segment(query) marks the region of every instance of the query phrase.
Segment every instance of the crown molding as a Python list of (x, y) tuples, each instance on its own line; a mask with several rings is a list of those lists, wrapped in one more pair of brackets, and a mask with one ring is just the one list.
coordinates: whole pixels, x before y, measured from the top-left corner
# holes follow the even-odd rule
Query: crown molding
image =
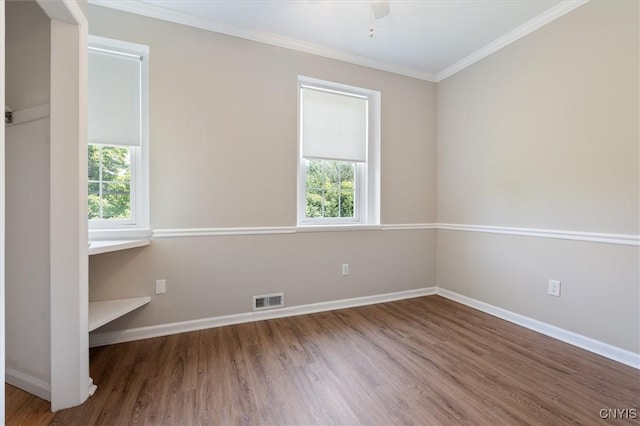
[(437, 73), (435, 82), (439, 82), (447, 78), (479, 61), (527, 35), (583, 5), (590, 0), (566, 0), (534, 18), (522, 25), (507, 33), (485, 46), (481, 48), (464, 58)]
[(106, 0), (88, 0), (89, 4), (108, 8), (183, 25), (289, 49), (393, 73), (431, 82), (439, 82), (466, 68), (562, 16), (585, 4), (591, 0), (566, 0), (562, 2), (462, 59), (435, 74), (374, 59), (363, 56), (352, 54), (336, 49), (287, 37), (272, 33), (251, 30), (172, 10), (139, 1), (129, 0), (114, 1)]
[(180, 12), (174, 11), (161, 7), (139, 1), (125, 0), (120, 1), (100, 0), (88, 0), (90, 4), (144, 16), (209, 31), (228, 35), (275, 46), (354, 64), (432, 82), (436, 82), (436, 75), (422, 71), (358, 55), (351, 54), (340, 50), (271, 33), (251, 30)]

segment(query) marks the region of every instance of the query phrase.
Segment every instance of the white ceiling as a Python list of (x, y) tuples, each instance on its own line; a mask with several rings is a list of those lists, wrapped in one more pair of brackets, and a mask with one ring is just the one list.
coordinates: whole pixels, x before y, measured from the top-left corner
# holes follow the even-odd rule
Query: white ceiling
[(295, 49), (434, 81), (439, 81), (577, 7), (586, 1), (535, 0), (389, 0), (390, 15), (375, 21), (374, 38), (369, 37), (370, 16), (370, 0), (131, 0), (127, 1), (89, 0), (92, 3)]

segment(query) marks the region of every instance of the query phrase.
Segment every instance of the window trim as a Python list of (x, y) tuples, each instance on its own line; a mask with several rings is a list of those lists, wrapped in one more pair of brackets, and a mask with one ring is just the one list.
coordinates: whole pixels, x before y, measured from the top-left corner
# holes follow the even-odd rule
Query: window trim
[(139, 147), (133, 146), (129, 147), (130, 151), (131, 171), (131, 206), (132, 220), (89, 220), (89, 240), (120, 238), (132, 238), (149, 237), (151, 234), (149, 216), (149, 85), (149, 46), (113, 39), (91, 35), (89, 35), (87, 46), (91, 47), (140, 56), (141, 60), (141, 139)]
[[(347, 225), (358, 226), (380, 225), (380, 115), (381, 93), (377, 91), (299, 75), (297, 81), (297, 91), (298, 99), (297, 112), (298, 116), (297, 149), (297, 227), (330, 226), (343, 227)], [(364, 97), (368, 99), (368, 125), (367, 160), (363, 163), (356, 163), (356, 181), (360, 180), (365, 189), (356, 190), (355, 202), (359, 202), (358, 211), (359, 218), (306, 218), (306, 178), (305, 159), (302, 155), (303, 147), (301, 119), (302, 101), (302, 89), (304, 87)]]

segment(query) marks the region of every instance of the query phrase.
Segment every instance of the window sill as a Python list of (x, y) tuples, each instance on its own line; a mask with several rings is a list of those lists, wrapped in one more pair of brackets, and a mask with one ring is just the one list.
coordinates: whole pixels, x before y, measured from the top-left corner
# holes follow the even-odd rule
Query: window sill
[(94, 255), (117, 251), (146, 246), (150, 244), (150, 239), (139, 239), (135, 240), (95, 240), (89, 242), (88, 255)]
[(330, 225), (324, 224), (322, 225), (298, 225), (296, 228), (296, 232), (329, 232), (352, 231), (359, 231), (382, 230), (382, 225), (360, 224), (338, 224)]

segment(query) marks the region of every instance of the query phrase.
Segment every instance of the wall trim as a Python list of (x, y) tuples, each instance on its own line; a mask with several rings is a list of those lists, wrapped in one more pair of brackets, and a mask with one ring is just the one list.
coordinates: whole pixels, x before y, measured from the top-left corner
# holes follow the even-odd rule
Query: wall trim
[[(302, 315), (362, 306), (433, 295), (440, 296), (553, 338), (634, 368), (640, 369), (640, 354), (635, 353), (552, 325), (495, 306), (439, 287), (428, 287), (418, 289), (302, 305), (266, 311), (258, 311), (192, 320), (117, 331), (90, 333), (90, 347), (94, 347), (121, 343), (236, 324)], [(7, 382), (13, 384), (9, 379), (9, 369), (7, 369)], [(38, 383), (35, 378), (28, 383)]]
[(249, 227), (227, 228), (191, 228), (169, 229), (154, 229), (152, 233), (152, 238), (164, 238), (187, 237), (218, 236), (241, 235), (285, 234), (296, 233), (296, 227)]
[(436, 294), (436, 287), (424, 288), (360, 297), (308, 304), (264, 311), (259, 311), (236, 314), (151, 326), (111, 332), (95, 332), (90, 334), (90, 347), (101, 346), (163, 336), (249, 322), (288, 317), (375, 304), (426, 296)]
[(437, 224), (433, 223), (411, 223), (409, 224), (387, 224), (381, 225), (381, 229), (384, 231), (411, 230), (437, 230)]
[(640, 369), (640, 354), (629, 351), (591, 338), (536, 320), (504, 309), (445, 289), (438, 287), (436, 293), (438, 295), (515, 324), (537, 332), (588, 351), (637, 369)]
[(554, 230), (531, 228), (505, 227), (495, 226), (474, 225), (439, 223), (435, 226), (440, 230), (448, 230), (490, 233), (534, 237), (581, 241), (623, 245), (640, 246), (640, 235), (609, 233), (600, 233), (562, 230)]
[(257, 235), (288, 234), (298, 233), (321, 232), (373, 231), (386, 230), (413, 230), (436, 229), (436, 224), (430, 223), (418, 223), (414, 224), (397, 224), (375, 225), (329, 225), (307, 226), (253, 227), (219, 228), (189, 228), (167, 229), (155, 229), (152, 233), (152, 238), (198, 237), (209, 236)]
[(319, 232), (329, 231), (333, 232), (366, 231), (433, 230), (446, 230), (489, 233), (544, 238), (603, 243), (636, 246), (640, 246), (640, 235), (609, 233), (600, 233), (576, 231), (493, 226), (441, 223), (410, 223), (406, 224), (318, 226), (300, 227), (291, 226), (269, 227), (204, 228), (154, 229), (151, 234), (154, 239), (163, 238), (190, 237), (219, 236), (289, 234), (303, 232)]
[(152, 235), (152, 230), (147, 228), (134, 228), (132, 229), (89, 229), (88, 233), (89, 237), (89, 241), (118, 240), (145, 239), (149, 239)]
[(438, 72), (435, 81), (439, 82), (453, 75), (518, 40), (568, 13), (590, 1), (588, 0), (565, 0), (550, 9), (502, 36), (457, 62)]
[(6, 365), (5, 372), (5, 381), (14, 386), (48, 401), (51, 401), (51, 389), (49, 383), (23, 372), (14, 369)]
[(381, 225), (357, 224), (339, 224), (329, 225), (326, 224), (322, 225), (304, 225), (296, 227), (295, 230), (296, 233), (321, 232), (332, 232), (355, 231), (374, 231), (381, 230)]
[(406, 76), (435, 83), (436, 78), (434, 74), (411, 68), (393, 64), (316, 44), (272, 33), (246, 29), (201, 17), (171, 10), (151, 4), (138, 1), (124, 0), (119, 1), (107, 0), (89, 0), (90, 4), (118, 10), (209, 31), (228, 35), (292, 50), (298, 51), (341, 61)]

